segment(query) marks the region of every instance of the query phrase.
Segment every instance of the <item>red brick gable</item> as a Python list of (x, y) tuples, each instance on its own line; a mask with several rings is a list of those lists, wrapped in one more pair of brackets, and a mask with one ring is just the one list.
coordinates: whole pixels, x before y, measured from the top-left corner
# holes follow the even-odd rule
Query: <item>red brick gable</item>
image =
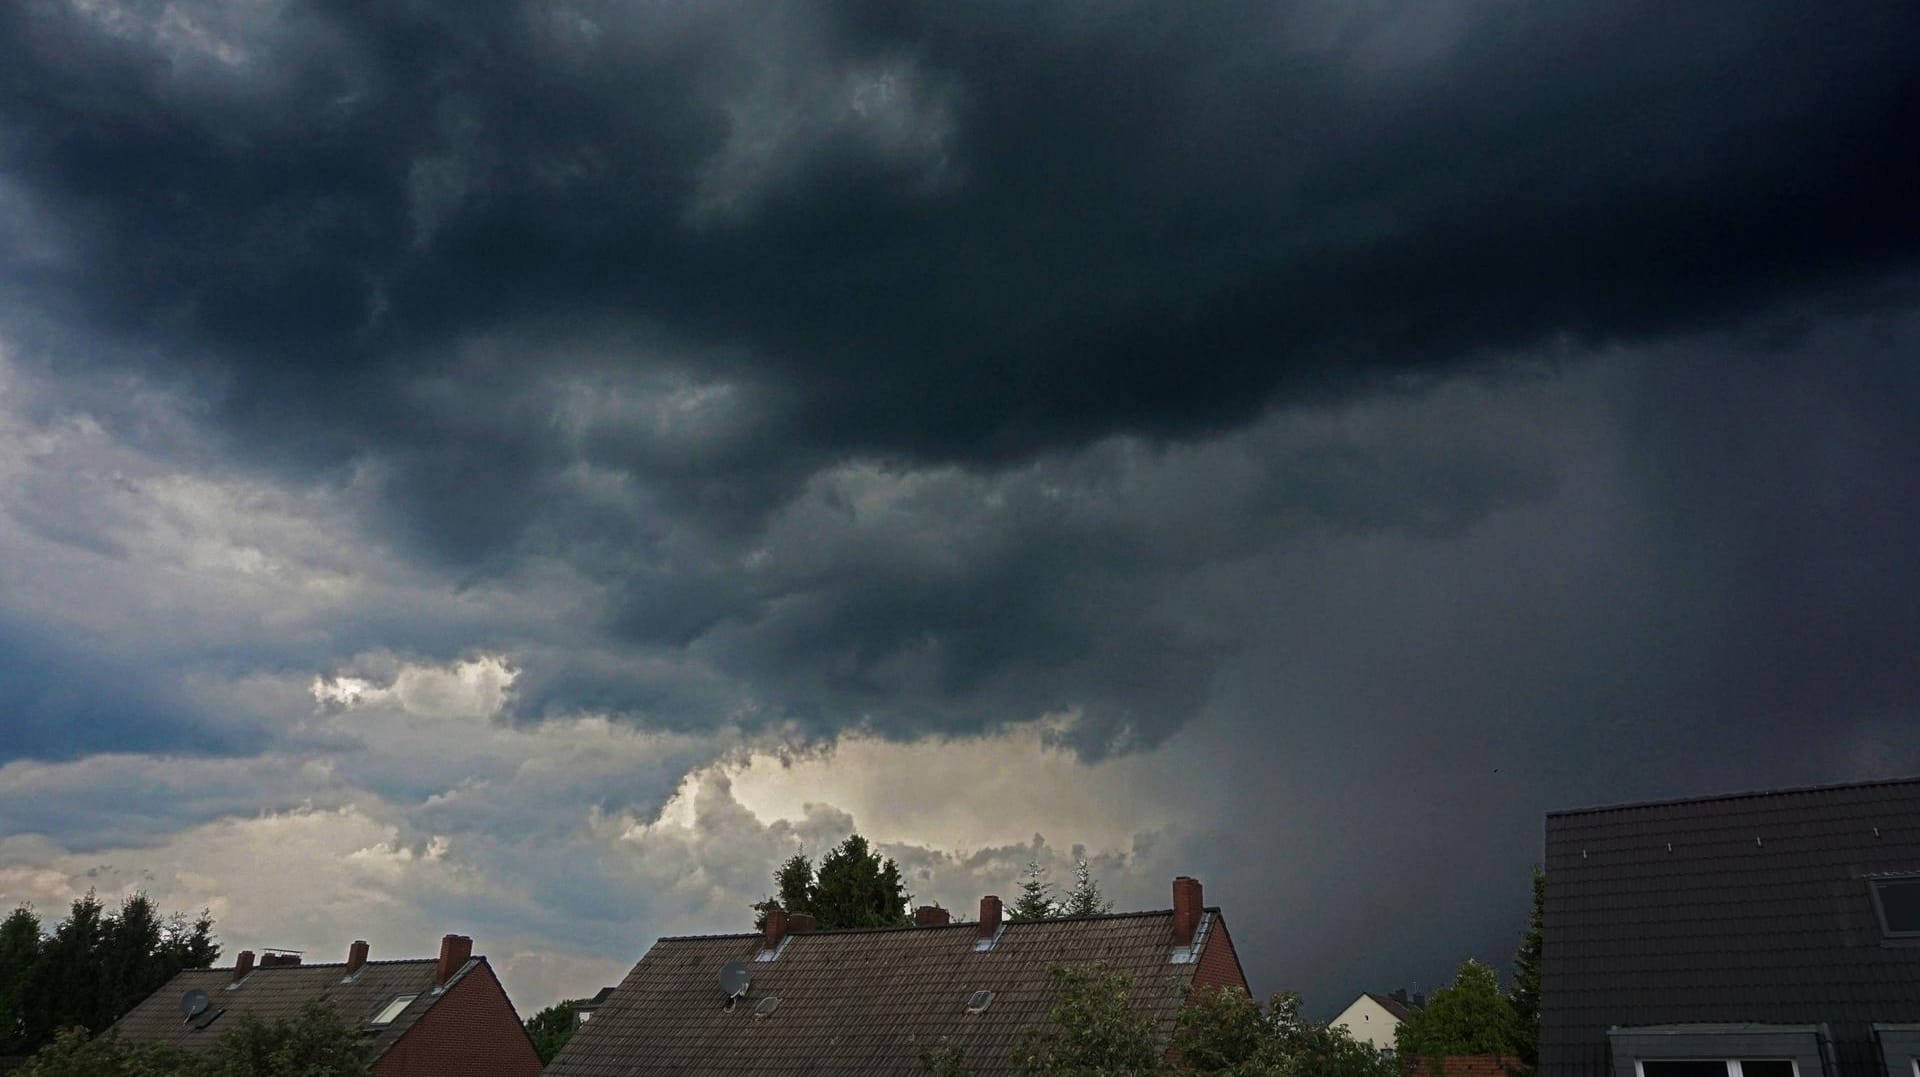
[(484, 958), (455, 981), (435, 1004), (372, 1065), (372, 1072), (380, 1077), (538, 1077), (542, 1067), (531, 1041), (504, 990)]
[(1215, 911), (1192, 982), (1194, 989), (1234, 987), (1251, 996), (1251, 992), (1223, 917), (1219, 912)]

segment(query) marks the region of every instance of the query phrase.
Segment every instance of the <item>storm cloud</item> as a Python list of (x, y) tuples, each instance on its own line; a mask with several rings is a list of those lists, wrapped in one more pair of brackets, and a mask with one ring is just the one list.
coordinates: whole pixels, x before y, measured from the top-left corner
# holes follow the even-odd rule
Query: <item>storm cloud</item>
[[(27, 0), (0, 19), (0, 690), (0, 897), (56, 901), (89, 878), (225, 905), (239, 939), (322, 944), (386, 907), (393, 946), (455, 914), (511, 942), (530, 992), (577, 995), (619, 966), (607, 938), (732, 927), (777, 857), (864, 828), (903, 860), (922, 894), (961, 908), (1033, 856), (1060, 867), (1082, 845), (1128, 903), (1163, 904), (1166, 874), (1201, 873), (1226, 906), (1292, 910), (1240, 942), (1257, 985), (1330, 996), (1436, 979), (1467, 954), (1503, 959), (1522, 916), (1540, 811), (1574, 803), (1913, 771), (1920, 678), (1920, 373), (1916, 293), (1920, 15), (1911, 4), (1120, 3), (415, 3)], [(246, 910), (250, 852), (276, 842), (356, 873), (297, 921)], [(1085, 795), (1016, 797), (995, 769)], [(1391, 948), (1368, 932), (1418, 920)]]

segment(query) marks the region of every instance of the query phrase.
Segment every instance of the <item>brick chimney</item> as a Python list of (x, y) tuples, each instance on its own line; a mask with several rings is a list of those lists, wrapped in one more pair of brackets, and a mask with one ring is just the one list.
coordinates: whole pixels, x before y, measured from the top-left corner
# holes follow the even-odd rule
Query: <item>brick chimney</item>
[(777, 906), (767, 909), (764, 925), (764, 948), (769, 950), (776, 949), (788, 933), (788, 912)]
[(289, 953), (266, 953), (259, 958), (259, 968), (265, 968), (299, 966), (302, 962), (302, 955)]
[(1191, 946), (1205, 905), (1200, 881), (1188, 876), (1179, 876), (1173, 882), (1174, 917), (1173, 922), (1174, 945), (1179, 946)]
[(436, 977), (436, 984), (444, 985), (463, 967), (472, 955), (472, 939), (467, 936), (455, 934), (443, 935)]
[(232, 982), (238, 983), (253, 970), (255, 958), (254, 952), (250, 950), (243, 950), (237, 955), (236, 962), (232, 975)]
[(788, 933), (793, 934), (817, 931), (817, 920), (814, 915), (802, 912), (795, 912), (788, 915)]
[(1003, 911), (1001, 899), (997, 896), (989, 895), (981, 899), (978, 931), (980, 938), (987, 939), (993, 938), (1000, 928)]
[(917, 926), (943, 926), (950, 923), (950, 914), (946, 909), (935, 906), (920, 906), (915, 913), (915, 921)]
[(350, 946), (346, 962), (346, 972), (349, 976), (356, 972), (367, 963), (369, 955), (369, 944), (364, 940), (356, 940)]

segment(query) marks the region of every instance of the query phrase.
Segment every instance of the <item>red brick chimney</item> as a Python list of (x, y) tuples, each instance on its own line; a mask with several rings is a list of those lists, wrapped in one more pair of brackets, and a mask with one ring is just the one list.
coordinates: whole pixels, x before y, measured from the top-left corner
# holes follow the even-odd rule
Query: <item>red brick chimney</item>
[(950, 914), (946, 909), (935, 906), (920, 906), (915, 913), (915, 921), (917, 926), (943, 926), (950, 923)]
[(259, 968), (267, 968), (297, 966), (302, 963), (302, 955), (290, 953), (270, 953), (262, 954), (259, 960)]
[(788, 912), (777, 906), (767, 909), (764, 925), (764, 948), (771, 950), (778, 947), (788, 932)]
[(237, 955), (236, 962), (232, 975), (232, 982), (238, 983), (253, 970), (255, 958), (254, 952), (250, 950), (243, 950)]
[(363, 940), (356, 940), (351, 944), (346, 961), (346, 972), (350, 975), (356, 972), (367, 963), (369, 955), (369, 944)]
[(788, 915), (788, 933), (793, 934), (817, 931), (817, 918), (811, 914), (802, 912), (796, 912)]
[(1001, 923), (1003, 910), (1001, 899), (997, 896), (989, 895), (981, 898), (978, 933), (982, 939), (991, 939), (998, 931)]
[(470, 959), (472, 952), (472, 939), (466, 935), (448, 934), (442, 940), (437, 970), (436, 983), (444, 986)]
[(1188, 876), (1179, 876), (1173, 882), (1174, 915), (1173, 920), (1174, 945), (1179, 946), (1191, 946), (1204, 908), (1202, 885), (1198, 880)]

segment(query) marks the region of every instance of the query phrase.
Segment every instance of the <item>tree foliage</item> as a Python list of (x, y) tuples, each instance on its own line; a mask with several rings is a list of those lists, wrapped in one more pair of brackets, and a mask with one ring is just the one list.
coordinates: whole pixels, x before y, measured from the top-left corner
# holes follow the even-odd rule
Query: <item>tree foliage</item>
[(929, 1077), (970, 1077), (971, 1072), (966, 1063), (964, 1050), (955, 1046), (939, 1046), (922, 1051), (917, 1057), (922, 1070)]
[(199, 1057), (165, 1045), (133, 1045), (109, 1034), (90, 1038), (77, 1026), (61, 1030), (16, 1073), (16, 1077), (366, 1077), (368, 1070), (359, 1057), (356, 1032), (330, 1008), (317, 1002), (286, 1021), (264, 1022), (252, 1017), (242, 1018), (217, 1041), (210, 1056)]
[(1009, 918), (1014, 921), (1028, 921), (1048, 919), (1059, 914), (1059, 907), (1053, 897), (1054, 885), (1046, 877), (1045, 870), (1038, 860), (1029, 860), (1021, 887), (1020, 895), (1008, 912)]
[(764, 927), (766, 911), (776, 907), (813, 914), (820, 929), (891, 927), (910, 926), (909, 895), (896, 862), (875, 852), (865, 837), (855, 833), (823, 856), (817, 871), (803, 852), (794, 854), (772, 873), (777, 895), (754, 904), (756, 927)]
[(1536, 866), (1532, 881), (1532, 908), (1528, 926), (1514, 960), (1513, 979), (1508, 999), (1519, 1025), (1519, 1055), (1528, 1066), (1537, 1066), (1540, 1007), (1540, 987), (1546, 878), (1543, 871)]
[(1251, 997), (1232, 988), (1194, 991), (1177, 1018), (1174, 1039), (1178, 1062), (1173, 1071), (1210, 1077), (1399, 1077), (1398, 1064), (1366, 1044), (1354, 1040), (1345, 1030), (1301, 1018), (1299, 995), (1288, 992), (1273, 995), (1265, 1014)]
[(220, 953), (207, 912), (192, 920), (178, 914), (162, 919), (145, 893), (129, 894), (111, 914), (92, 891), (73, 902), (66, 920), (45, 937), (40, 919), (27, 907), (16, 908), (0, 925), (0, 1054), (28, 1054), (50, 1042), (57, 1031), (72, 1026), (101, 1031), (183, 969), (209, 967)]
[(1454, 1055), (1481, 1055), (1520, 1056), (1525, 1048), (1521, 1030), (1521, 1022), (1508, 998), (1500, 992), (1498, 974), (1490, 967), (1470, 958), (1460, 966), (1452, 984), (1434, 991), (1424, 1008), (1416, 1011), (1396, 1029), (1396, 1047), (1402, 1058), (1420, 1057), (1437, 1058)]
[(1066, 897), (1058, 903), (1057, 916), (1080, 916), (1104, 914), (1111, 911), (1112, 905), (1103, 895), (1086, 858), (1082, 857), (1077, 860), (1074, 872), (1075, 880)]
[(1012, 1052), (1016, 1071), (1026, 1077), (1139, 1077), (1161, 1073), (1164, 1048), (1153, 1018), (1132, 1006), (1133, 983), (1129, 977), (1103, 964), (1084, 966), (1055, 966), (1048, 975), (1058, 995), (1045, 1027), (1025, 1030)]
[(592, 999), (568, 999), (545, 1008), (524, 1023), (538, 1055), (543, 1065), (551, 1061), (576, 1031), (579, 1023), (577, 1008), (590, 1003)]

